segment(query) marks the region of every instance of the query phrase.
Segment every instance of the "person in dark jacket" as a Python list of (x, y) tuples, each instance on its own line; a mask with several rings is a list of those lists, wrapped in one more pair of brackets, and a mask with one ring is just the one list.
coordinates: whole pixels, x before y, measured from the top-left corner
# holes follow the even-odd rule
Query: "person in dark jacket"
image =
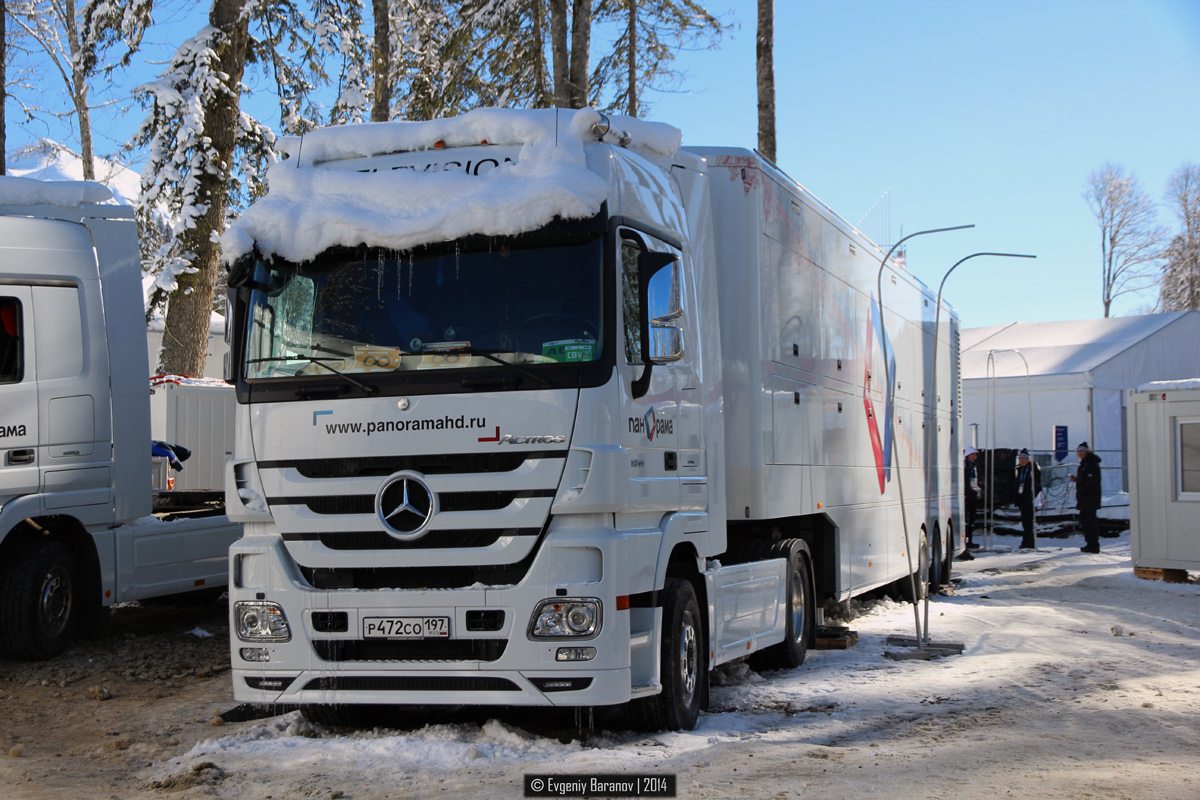
[(1017, 484), (1017, 504), (1020, 511), (1023, 533), (1020, 549), (1033, 549), (1036, 545), (1034, 530), (1034, 507), (1042, 489), (1041, 472), (1039, 466), (1031, 460), (1028, 449), (1023, 449), (1018, 452)]
[(1082, 552), (1093, 553), (1100, 553), (1098, 526), (1096, 512), (1101, 506), (1101, 459), (1093, 452), (1086, 441), (1078, 445), (1076, 453), (1080, 461), (1077, 473), (1070, 478), (1076, 485), (1077, 509), (1086, 544), (1080, 548)]
[(968, 446), (964, 453), (964, 482), (965, 520), (965, 537), (968, 550), (964, 552), (963, 557), (967, 559), (971, 558), (970, 550), (980, 546), (972, 539), (982, 498), (976, 463), (978, 456), (978, 449)]

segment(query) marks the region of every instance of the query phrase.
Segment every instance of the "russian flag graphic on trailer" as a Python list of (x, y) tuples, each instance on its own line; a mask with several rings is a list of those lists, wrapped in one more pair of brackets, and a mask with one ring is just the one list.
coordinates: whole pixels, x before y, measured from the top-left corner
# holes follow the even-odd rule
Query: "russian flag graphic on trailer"
[(655, 409), (652, 405), (644, 415), (644, 419), (645, 429), (648, 441), (653, 441), (656, 431)]
[[(869, 319), (866, 334), (864, 389), (864, 405), (871, 442), (879, 480), (881, 495), (886, 491), (886, 484), (890, 481), (891, 448), (893, 440), (891, 399), (895, 376), (895, 357), (890, 341), (883, 326), (880, 306), (872, 294)], [(880, 435), (877, 418), (870, 394), (871, 384), (871, 364), (876, 328), (879, 333), (881, 351), (887, 363), (887, 373), (892, 383), (884, 387), (884, 427), (882, 441)]]

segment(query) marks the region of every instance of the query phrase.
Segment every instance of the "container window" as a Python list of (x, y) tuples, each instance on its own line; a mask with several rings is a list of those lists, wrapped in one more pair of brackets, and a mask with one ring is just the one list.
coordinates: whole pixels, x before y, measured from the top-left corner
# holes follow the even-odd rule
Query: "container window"
[(1180, 500), (1200, 501), (1200, 419), (1181, 419), (1177, 421), (1176, 449), (1177, 453), (1177, 486)]

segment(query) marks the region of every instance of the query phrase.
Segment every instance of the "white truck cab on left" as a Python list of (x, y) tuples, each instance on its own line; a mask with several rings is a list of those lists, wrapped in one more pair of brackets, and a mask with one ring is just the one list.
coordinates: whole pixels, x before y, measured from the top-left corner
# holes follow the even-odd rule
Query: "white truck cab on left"
[(81, 182), (48, 183), (0, 177), (0, 656), (25, 659), (50, 658), (63, 650), (76, 630), (105, 631), (111, 603), (223, 586), (228, 546), (241, 535), (241, 526), (230, 523), (219, 506), (182, 520), (179, 512), (155, 517), (151, 483), (150, 412), (145, 324), (136, 225), (132, 208), (104, 203), (112, 194), (100, 184)]

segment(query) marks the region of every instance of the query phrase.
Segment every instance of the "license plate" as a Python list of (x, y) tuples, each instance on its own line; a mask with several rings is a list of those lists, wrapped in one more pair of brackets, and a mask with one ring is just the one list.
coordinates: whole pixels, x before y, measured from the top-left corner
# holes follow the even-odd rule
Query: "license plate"
[(435, 638), (449, 638), (449, 617), (418, 617), (363, 617), (363, 638), (406, 639)]

